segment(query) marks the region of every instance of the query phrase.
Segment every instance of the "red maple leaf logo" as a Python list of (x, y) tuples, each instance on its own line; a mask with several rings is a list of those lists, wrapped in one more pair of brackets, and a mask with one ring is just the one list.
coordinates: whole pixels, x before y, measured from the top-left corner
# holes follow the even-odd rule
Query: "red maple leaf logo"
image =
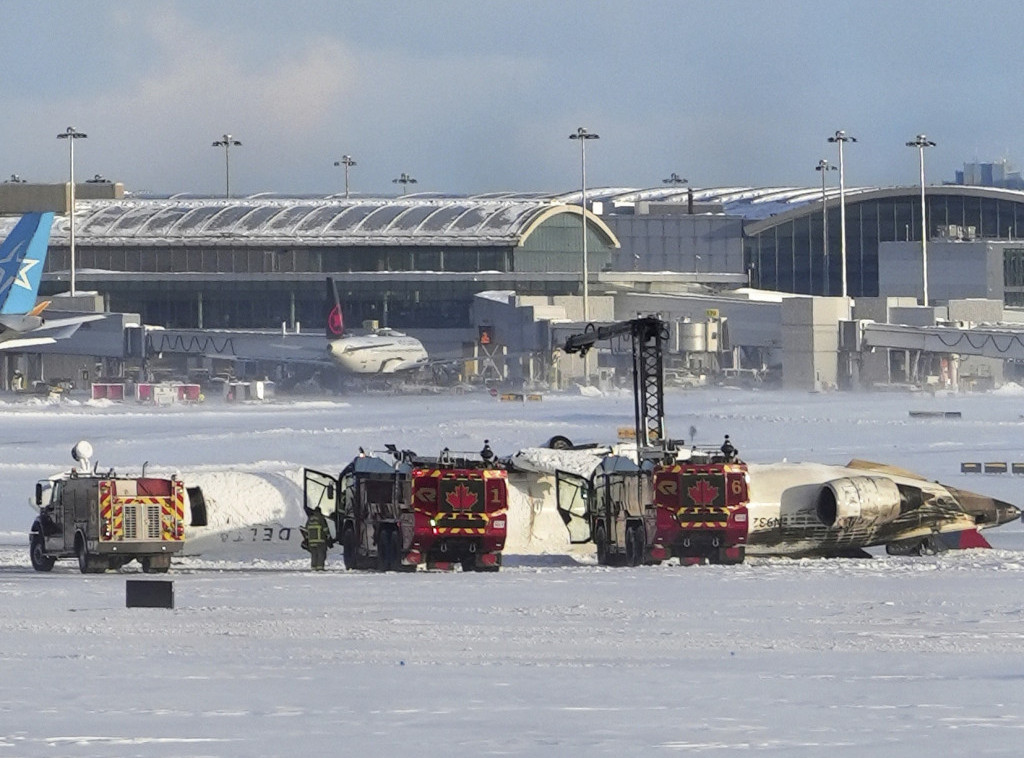
[(710, 484), (706, 479), (700, 479), (697, 484), (688, 488), (687, 493), (696, 506), (708, 506), (713, 504), (716, 500), (719, 493), (719, 489)]
[(328, 318), (328, 329), (331, 334), (341, 336), (344, 331), (342, 314), (339, 306), (335, 305), (330, 312)]
[(454, 509), (461, 510), (472, 508), (478, 501), (478, 497), (475, 493), (471, 492), (465, 484), (459, 484), (455, 489), (448, 493), (445, 499), (448, 504)]

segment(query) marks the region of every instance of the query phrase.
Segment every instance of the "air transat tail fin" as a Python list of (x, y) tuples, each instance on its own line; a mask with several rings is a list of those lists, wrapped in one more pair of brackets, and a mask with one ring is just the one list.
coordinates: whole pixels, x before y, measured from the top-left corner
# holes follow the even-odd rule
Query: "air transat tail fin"
[(49, 237), (54, 215), (52, 212), (25, 214), (0, 245), (0, 315), (29, 314), (34, 308), (48, 247)]
[(328, 340), (333, 340), (341, 338), (344, 334), (344, 328), (341, 304), (336, 284), (333, 278), (327, 277), (327, 286), (326, 309), (327, 313), (326, 330), (326, 336)]

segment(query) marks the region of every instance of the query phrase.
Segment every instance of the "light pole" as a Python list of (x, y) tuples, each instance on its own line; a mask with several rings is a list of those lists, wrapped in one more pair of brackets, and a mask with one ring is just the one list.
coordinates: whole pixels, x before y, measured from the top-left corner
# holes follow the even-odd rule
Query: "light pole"
[(229, 134), (224, 134), (222, 138), (213, 142), (211, 146), (218, 147), (223, 147), (225, 151), (225, 198), (230, 198), (230, 148), (233, 146), (242, 146), (241, 142), (234, 138)]
[(417, 183), (417, 180), (407, 173), (403, 172), (399, 177), (392, 180), (395, 183), (402, 185), (402, 194), (406, 195), (406, 189), (408, 184), (413, 184)]
[(848, 135), (842, 130), (837, 130), (832, 137), (827, 138), (829, 143), (838, 143), (839, 155), (840, 202), (841, 250), (841, 280), (842, 284), (841, 295), (847, 298), (847, 269), (846, 236), (845, 189), (845, 178), (843, 146), (847, 142), (857, 142), (856, 138)]
[(85, 133), (79, 132), (69, 125), (66, 131), (58, 134), (57, 139), (67, 139), (69, 146), (69, 239), (70, 296), (76, 295), (75, 236), (75, 190), (74, 167), (74, 140), (88, 137)]
[(905, 144), (910, 147), (916, 147), (919, 151), (921, 202), (921, 239), (923, 282), (923, 305), (927, 306), (929, 301), (928, 292), (927, 247), (927, 233), (925, 187), (924, 152), (925, 147), (934, 147), (936, 143), (930, 140), (923, 134), (918, 134), (914, 140)]
[(590, 318), (589, 305), (589, 287), (586, 210), (586, 171), (585, 148), (586, 140), (599, 139), (599, 135), (590, 133), (583, 127), (578, 127), (576, 132), (569, 135), (570, 139), (579, 141), (581, 149), (581, 210), (582, 232), (582, 267), (583, 297), (583, 311), (584, 321), (589, 322)]
[(828, 226), (826, 200), (826, 173), (830, 170), (836, 170), (835, 166), (831, 164), (825, 159), (820, 159), (815, 169), (821, 173), (822, 183), (822, 211), (823, 233), (822, 237), (823, 245), (823, 269), (824, 273), (823, 280), (823, 294), (828, 297), (829, 291), (829, 257)]
[(662, 180), (664, 184), (675, 185), (684, 184), (689, 181), (685, 178), (681, 178), (676, 172), (672, 172), (668, 178)]
[(356, 161), (346, 154), (339, 160), (334, 162), (334, 166), (344, 166), (345, 198), (349, 199), (349, 171), (350, 167), (357, 165)]

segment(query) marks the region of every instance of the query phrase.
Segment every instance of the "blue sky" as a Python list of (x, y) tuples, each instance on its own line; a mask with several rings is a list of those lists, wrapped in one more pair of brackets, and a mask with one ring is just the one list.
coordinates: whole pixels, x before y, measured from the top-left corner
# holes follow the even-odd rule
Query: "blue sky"
[(817, 161), (838, 159), (826, 136), (842, 128), (860, 140), (845, 151), (848, 186), (917, 184), (918, 153), (903, 144), (921, 132), (939, 144), (925, 156), (929, 183), (950, 179), (966, 160), (1024, 162), (1018, 65), (1024, 3), (998, 0), (976, 3), (790, 0), (697, 2), (505, 1), (220, 0), (216, 2), (132, 0), (4, 0), (0, 22), (0, 178), (15, 173), (32, 181), (63, 181), (67, 174), (67, 144), (54, 138), (70, 124), (89, 136), (76, 144), (76, 172), (81, 179), (99, 173), (137, 191), (219, 193), (224, 187), (224, 155), (210, 144), (227, 132), (244, 144), (231, 152), (232, 192), (328, 193), (343, 189), (343, 172), (332, 164), (343, 154), (353, 155), (352, 191), (394, 194), (402, 171), (418, 179), (417, 190), (462, 193), (510, 190), (568, 191), (579, 185), (579, 148), (567, 138), (580, 125), (601, 136), (587, 146), (588, 186), (656, 186), (673, 171), (697, 185), (818, 185)]

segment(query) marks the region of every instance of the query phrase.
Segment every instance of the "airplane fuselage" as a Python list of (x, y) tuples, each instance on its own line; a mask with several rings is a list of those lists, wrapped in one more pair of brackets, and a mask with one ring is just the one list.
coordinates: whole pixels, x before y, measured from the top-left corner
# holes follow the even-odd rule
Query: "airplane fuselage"
[(937, 532), (953, 532), (999, 525), (1020, 517), (1020, 510), (1008, 503), (911, 476), (902, 476), (888, 471), (810, 463), (748, 464), (750, 501), (748, 505), (749, 530), (746, 552), (751, 555), (837, 555), (879, 545), (927, 537)]
[(329, 347), (331, 358), (345, 371), (355, 374), (393, 374), (413, 370), (426, 364), (428, 360), (427, 351), (419, 340), (400, 333), (385, 329), (369, 335), (359, 335), (347, 336), (331, 341)]

